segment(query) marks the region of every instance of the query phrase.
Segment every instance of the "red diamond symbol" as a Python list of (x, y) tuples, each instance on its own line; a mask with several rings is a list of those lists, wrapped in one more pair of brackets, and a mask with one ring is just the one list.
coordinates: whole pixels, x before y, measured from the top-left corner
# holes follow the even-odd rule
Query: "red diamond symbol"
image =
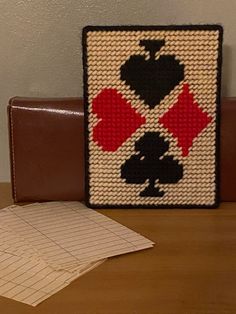
[(176, 137), (178, 142), (178, 146), (182, 149), (182, 155), (187, 156), (191, 147), (193, 143), (194, 138), (196, 138), (209, 123), (213, 119), (205, 112), (204, 112), (196, 101), (194, 101), (193, 94), (189, 90), (189, 85), (184, 83), (183, 90), (179, 96), (177, 101), (159, 120), (160, 123), (172, 133), (174, 137)]

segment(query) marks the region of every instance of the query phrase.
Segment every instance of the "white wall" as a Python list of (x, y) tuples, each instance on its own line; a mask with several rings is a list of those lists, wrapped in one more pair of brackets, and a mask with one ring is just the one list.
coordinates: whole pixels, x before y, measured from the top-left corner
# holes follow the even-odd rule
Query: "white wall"
[(146, 24), (152, 25), (156, 24), (207, 23), (222, 23), (225, 29), (224, 44), (223, 94), (229, 96), (236, 96), (236, 0), (230, 0), (109, 0), (105, 1), (85, 0), (0, 0), (0, 143), (0, 181), (9, 181), (8, 137), (6, 107), (9, 98), (16, 95), (21, 96), (36, 96), (40, 97), (65, 96), (82, 96), (81, 31), (82, 27), (86, 25)]

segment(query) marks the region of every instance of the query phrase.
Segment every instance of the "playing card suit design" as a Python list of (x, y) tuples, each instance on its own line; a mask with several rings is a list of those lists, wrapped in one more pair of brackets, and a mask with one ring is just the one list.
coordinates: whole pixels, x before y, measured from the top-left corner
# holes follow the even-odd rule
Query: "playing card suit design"
[(150, 58), (146, 61), (145, 56), (139, 55), (133, 55), (120, 67), (121, 78), (139, 97), (147, 103), (152, 110), (157, 105), (158, 105), (162, 99), (172, 91), (184, 78), (184, 65), (179, 63), (181, 62), (176, 59), (175, 55), (162, 55), (157, 59), (155, 59), (155, 55), (166, 42), (163, 40), (141, 40), (140, 45), (145, 47), (145, 50), (149, 52)]
[(155, 183), (170, 184), (176, 183), (183, 178), (183, 165), (171, 155), (165, 156), (164, 155), (169, 150), (169, 142), (157, 132), (146, 132), (135, 144), (135, 148), (136, 154), (132, 155), (121, 167), (121, 178), (125, 179), (126, 183), (131, 184), (143, 184), (148, 181), (148, 186), (138, 194), (142, 197), (152, 196), (150, 197), (162, 197), (166, 193), (158, 187)]
[(178, 146), (182, 149), (182, 154), (184, 157), (189, 155), (190, 149), (193, 144), (193, 140), (203, 131), (212, 120), (212, 118), (205, 112), (202, 109), (196, 101), (194, 100), (193, 93), (191, 93), (189, 88), (189, 84), (185, 83), (183, 86), (183, 90), (180, 94), (176, 103), (161, 117), (160, 116), (159, 122), (176, 138), (178, 142)]
[(130, 102), (125, 99), (116, 89), (109, 88), (105, 88), (92, 100), (92, 112), (97, 115), (100, 121), (97, 124), (93, 129), (93, 140), (105, 151), (109, 151), (113, 152), (117, 150), (139, 127), (146, 122), (146, 119), (140, 114), (132, 107)]

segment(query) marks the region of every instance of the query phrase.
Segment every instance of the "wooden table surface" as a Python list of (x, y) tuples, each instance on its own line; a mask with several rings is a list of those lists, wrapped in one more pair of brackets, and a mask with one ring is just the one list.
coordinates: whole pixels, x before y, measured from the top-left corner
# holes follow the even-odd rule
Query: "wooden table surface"
[[(4, 298), (0, 296), (0, 314), (40, 314), (154, 314), (236, 314), (236, 203), (222, 203), (219, 209), (177, 210), (122, 210), (116, 209), (99, 211), (104, 214), (149, 238), (157, 243), (154, 248), (109, 259), (98, 267), (75, 281), (67, 287), (35, 308)], [(12, 203), (9, 184), (0, 184), (0, 209)]]

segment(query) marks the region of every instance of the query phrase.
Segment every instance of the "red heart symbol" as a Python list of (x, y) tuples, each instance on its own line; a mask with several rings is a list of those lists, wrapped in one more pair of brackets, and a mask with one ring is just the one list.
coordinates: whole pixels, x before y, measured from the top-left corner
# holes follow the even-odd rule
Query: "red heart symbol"
[(92, 112), (97, 115), (100, 120), (93, 130), (93, 140), (105, 151), (115, 151), (137, 130), (140, 126), (146, 122), (146, 119), (134, 109), (128, 101), (115, 89), (105, 88), (93, 99), (92, 104)]

